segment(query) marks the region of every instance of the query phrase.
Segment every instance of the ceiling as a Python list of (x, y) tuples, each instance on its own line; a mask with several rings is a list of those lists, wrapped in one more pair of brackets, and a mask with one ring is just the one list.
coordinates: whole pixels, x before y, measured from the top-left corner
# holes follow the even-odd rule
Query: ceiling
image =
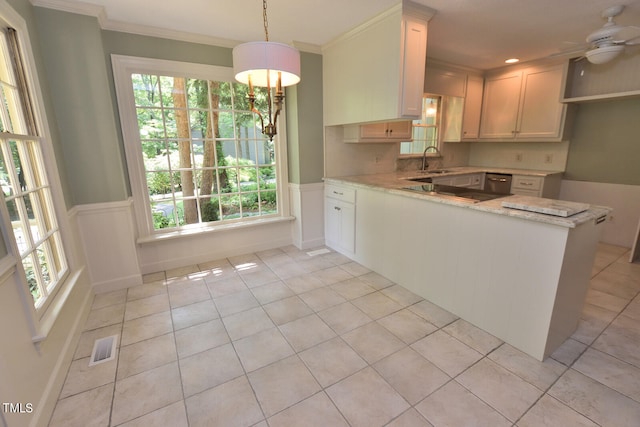
[[(603, 25), (605, 21), (600, 15), (604, 8), (618, 4), (626, 4), (625, 11), (615, 20), (618, 24), (640, 26), (640, 0), (413, 0), (437, 11), (429, 24), (428, 37), (428, 57), (481, 69), (490, 69), (504, 65), (503, 60), (515, 56), (524, 61), (541, 58), (582, 44), (589, 33)], [(97, 11), (105, 28), (115, 28), (125, 31), (160, 34), (166, 29), (168, 35), (206, 39), (226, 39), (231, 46), (238, 41), (264, 40), (262, 5), (261, 0), (182, 0), (178, 2), (165, 0), (31, 0), (35, 5), (72, 11)], [(319, 47), (341, 34), (396, 4), (400, 0), (269, 0), (267, 8), (270, 40), (295, 44), (302, 49), (320, 52)], [(627, 54), (640, 54), (640, 47), (627, 49)]]

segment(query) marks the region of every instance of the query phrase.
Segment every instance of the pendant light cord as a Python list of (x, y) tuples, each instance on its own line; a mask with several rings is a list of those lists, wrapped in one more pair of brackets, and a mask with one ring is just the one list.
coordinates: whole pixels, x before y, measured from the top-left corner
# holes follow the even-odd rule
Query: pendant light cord
[(263, 16), (265, 35), (265, 41), (269, 41), (268, 27), (267, 10), (267, 1), (265, 0), (263, 0)]

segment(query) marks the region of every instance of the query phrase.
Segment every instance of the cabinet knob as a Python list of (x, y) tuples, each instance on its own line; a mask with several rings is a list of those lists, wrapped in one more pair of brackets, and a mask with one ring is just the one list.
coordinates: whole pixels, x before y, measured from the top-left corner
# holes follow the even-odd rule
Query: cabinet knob
[(342, 192), (338, 192), (334, 190), (333, 193), (337, 195), (340, 195), (341, 196), (345, 194)]
[(337, 206), (334, 206), (334, 209), (337, 211), (341, 211), (341, 208)]

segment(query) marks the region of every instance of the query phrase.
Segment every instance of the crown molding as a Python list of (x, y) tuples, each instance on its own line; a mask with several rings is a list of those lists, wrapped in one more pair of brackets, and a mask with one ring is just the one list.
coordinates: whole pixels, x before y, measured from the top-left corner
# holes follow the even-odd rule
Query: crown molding
[(104, 7), (97, 5), (83, 2), (64, 0), (29, 0), (33, 6), (58, 10), (73, 13), (96, 17), (101, 24), (108, 19)]
[(29, 0), (33, 6), (40, 7), (95, 17), (97, 19), (101, 29), (109, 31), (115, 31), (146, 36), (210, 45), (222, 47), (232, 48), (243, 42), (240, 41), (220, 38), (198, 34), (156, 27), (139, 25), (112, 20), (108, 18), (104, 7), (79, 1), (59, 0)]

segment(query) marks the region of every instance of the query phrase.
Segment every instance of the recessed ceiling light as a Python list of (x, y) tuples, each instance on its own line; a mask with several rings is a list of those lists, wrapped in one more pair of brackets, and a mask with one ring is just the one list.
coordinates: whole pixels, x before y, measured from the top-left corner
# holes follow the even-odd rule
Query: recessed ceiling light
[(512, 58), (505, 60), (505, 64), (506, 63), (510, 64), (519, 62), (519, 59), (517, 58)]

